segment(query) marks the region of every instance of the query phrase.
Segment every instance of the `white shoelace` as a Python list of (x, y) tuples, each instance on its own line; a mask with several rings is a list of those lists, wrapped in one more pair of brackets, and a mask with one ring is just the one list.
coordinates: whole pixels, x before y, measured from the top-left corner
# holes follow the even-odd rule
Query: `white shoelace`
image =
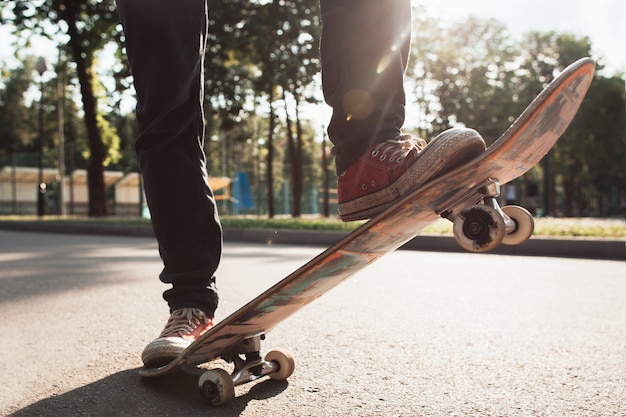
[(422, 151), (427, 144), (425, 140), (419, 138), (415, 138), (410, 135), (406, 134), (391, 140), (388, 140), (377, 145), (371, 152), (372, 157), (376, 157), (380, 154), (379, 160), (383, 161), (387, 159), (387, 155), (391, 152), (389, 158), (389, 162), (393, 162), (394, 160), (399, 163), (408, 155), (411, 150), (416, 149), (418, 153)]
[(160, 336), (161, 337), (166, 337), (181, 336), (192, 333), (194, 329), (200, 325), (209, 321), (204, 312), (198, 309), (188, 308), (184, 308), (173, 312), (164, 329)]

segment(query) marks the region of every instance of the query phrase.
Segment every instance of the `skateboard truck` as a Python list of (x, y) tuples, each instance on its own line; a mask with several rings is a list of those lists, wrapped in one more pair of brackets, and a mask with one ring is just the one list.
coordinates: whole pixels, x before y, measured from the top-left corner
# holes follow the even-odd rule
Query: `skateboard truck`
[(246, 339), (234, 347), (236, 353), (231, 354), (232, 356), (221, 357), (235, 365), (235, 367), (231, 377), (235, 386), (261, 378), (261, 377), (272, 373), (278, 371), (279, 365), (274, 362), (267, 362), (263, 360), (260, 354), (260, 350), (261, 340), (265, 340), (265, 335), (261, 335)]
[(245, 339), (220, 357), (226, 361), (234, 364), (234, 371), (230, 374), (222, 368), (216, 368), (205, 371), (200, 376), (198, 384), (202, 397), (212, 405), (220, 405), (234, 398), (235, 394), (234, 387), (243, 384), (254, 381), (266, 375), (275, 380), (285, 380), (292, 374), (295, 368), (295, 363), (292, 355), (288, 352), (277, 350), (270, 351), (263, 359), (260, 353), (261, 341), (265, 339), (265, 335), (262, 334)]
[(488, 178), (488, 179), (474, 187), (452, 201), (448, 201), (442, 205), (445, 209), (440, 212), (441, 216), (453, 222), (453, 230), (456, 241), (464, 248), (473, 252), (484, 252), (492, 250), (501, 243), (508, 245), (518, 245), (529, 239), (534, 230), (534, 221), (532, 215), (525, 209), (519, 206), (510, 206), (500, 207), (496, 198), (500, 196), (500, 182), (496, 179)]

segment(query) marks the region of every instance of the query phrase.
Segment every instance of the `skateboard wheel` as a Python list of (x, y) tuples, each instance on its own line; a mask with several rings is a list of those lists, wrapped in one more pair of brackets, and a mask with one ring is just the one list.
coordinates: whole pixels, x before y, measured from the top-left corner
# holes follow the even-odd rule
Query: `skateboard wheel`
[(228, 372), (220, 368), (216, 368), (203, 372), (199, 379), (198, 385), (200, 389), (202, 398), (212, 405), (216, 406), (221, 405), (234, 398), (235, 394), (233, 381)]
[(459, 245), (465, 249), (474, 252), (485, 252), (493, 249), (501, 243), (506, 233), (504, 220), (497, 210), (487, 205), (472, 205), (460, 211), (454, 221), (453, 230), (455, 238)]
[(532, 215), (525, 208), (518, 206), (503, 206), (502, 211), (515, 222), (516, 227), (513, 231), (505, 235), (502, 243), (506, 245), (518, 245), (528, 240), (532, 236), (534, 229), (534, 220)]
[(265, 362), (274, 362), (278, 364), (279, 368), (276, 372), (269, 374), (269, 377), (274, 380), (286, 380), (290, 376), (291, 376), (295, 369), (295, 361), (293, 357), (290, 353), (278, 350), (274, 350), (267, 353), (265, 357)]

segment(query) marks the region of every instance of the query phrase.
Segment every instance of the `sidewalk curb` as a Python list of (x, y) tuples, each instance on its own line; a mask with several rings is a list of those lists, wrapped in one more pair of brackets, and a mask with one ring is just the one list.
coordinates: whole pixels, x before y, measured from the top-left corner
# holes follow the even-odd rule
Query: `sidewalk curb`
[[(511, 255), (563, 257), (593, 259), (626, 260), (626, 243), (620, 240), (608, 239), (534, 237), (523, 244), (516, 246), (501, 245), (489, 253)], [(153, 237), (154, 235), (151, 227), (147, 225), (133, 225), (80, 222), (68, 222), (58, 223), (43, 221), (0, 221), (0, 230), (8, 230), (53, 233)], [(279, 230), (251, 228), (247, 229), (235, 229), (225, 228), (224, 233), (224, 241), (232, 241), (258, 243), (331, 246), (345, 236), (347, 232), (304, 230)], [(452, 236), (442, 235), (419, 235), (401, 248), (422, 251), (455, 252), (467, 252), (456, 243)]]
[[(570, 238), (534, 237), (522, 244), (517, 246), (501, 245), (488, 253), (495, 254), (534, 256), (570, 257), (592, 259), (603, 259), (626, 260), (626, 242), (617, 240), (604, 239)], [(285, 230), (251, 229), (225, 229), (224, 234), (225, 240), (230, 241), (257, 242), (265, 242), (269, 244), (304, 244), (330, 246), (345, 236), (345, 232)], [(402, 249), (425, 251), (450, 252), (468, 252), (461, 248), (452, 236), (442, 235), (419, 235), (404, 245)]]

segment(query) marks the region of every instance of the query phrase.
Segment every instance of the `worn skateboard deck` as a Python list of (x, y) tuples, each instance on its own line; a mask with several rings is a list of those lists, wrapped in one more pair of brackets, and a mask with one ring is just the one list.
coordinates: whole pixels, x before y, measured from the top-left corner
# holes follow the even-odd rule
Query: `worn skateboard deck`
[(522, 175), (538, 163), (548, 152), (567, 128), (578, 109), (593, 78), (595, 66), (592, 60), (585, 58), (576, 62), (563, 71), (549, 86), (545, 88), (501, 137), (482, 154), (460, 167), (439, 178), (433, 180), (406, 196), (382, 213), (360, 227), (217, 324), (193, 343), (177, 358), (166, 366), (151, 369), (143, 368), (138, 372), (145, 377), (153, 377), (181, 370), (193, 371), (197, 365), (241, 353), (235, 349), (244, 341), (262, 337), (278, 324), (355, 273), (413, 238), (442, 216), (452, 217), (466, 205), (475, 203), (476, 197), (468, 198), (469, 191), (481, 188), (486, 181), (495, 181), (504, 184)]

